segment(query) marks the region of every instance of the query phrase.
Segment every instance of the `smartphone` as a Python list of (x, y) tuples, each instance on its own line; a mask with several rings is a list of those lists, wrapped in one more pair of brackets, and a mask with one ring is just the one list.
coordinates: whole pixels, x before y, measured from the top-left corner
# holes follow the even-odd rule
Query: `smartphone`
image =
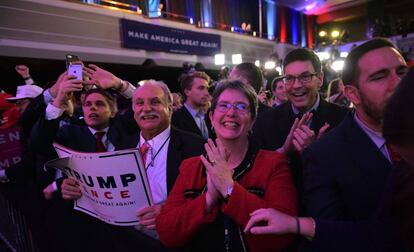
[(66, 54), (66, 66), (68, 70), (69, 66), (69, 65), (79, 63), (81, 62), (80, 58), (78, 56), (70, 54)]
[(83, 79), (82, 76), (82, 65), (78, 63), (76, 64), (70, 64), (68, 67), (68, 75), (72, 75), (76, 76), (77, 81), (78, 80), (82, 80)]

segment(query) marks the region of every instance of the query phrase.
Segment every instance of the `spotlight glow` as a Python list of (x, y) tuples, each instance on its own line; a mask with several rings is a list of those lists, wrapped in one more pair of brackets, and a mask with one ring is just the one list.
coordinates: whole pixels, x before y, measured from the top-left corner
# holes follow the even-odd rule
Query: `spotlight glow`
[(241, 64), (242, 62), (242, 55), (240, 54), (233, 54), (232, 57), (232, 62), (234, 65)]
[(330, 53), (328, 52), (318, 52), (316, 53), (321, 61), (326, 60), (330, 58)]
[(340, 35), (339, 31), (335, 30), (334, 29), (331, 33), (331, 37), (335, 38), (339, 37), (339, 33)]
[(327, 35), (326, 31), (322, 30), (319, 32), (319, 36), (321, 37), (325, 37)]
[(347, 57), (349, 53), (347, 52), (341, 52), (340, 55), (341, 58), (346, 58)]
[(256, 60), (255, 63), (256, 66), (259, 67), (260, 67), (260, 60)]
[(278, 66), (275, 68), (276, 70), (279, 74), (280, 76), (282, 74), (282, 70), (280, 66)]
[(215, 65), (224, 65), (225, 63), (225, 55), (223, 54), (216, 54), (215, 57)]
[(342, 70), (344, 66), (344, 60), (337, 60), (333, 62), (331, 66), (333, 70), (335, 70), (337, 72), (342, 71)]
[(276, 63), (273, 61), (269, 61), (265, 62), (264, 68), (267, 69), (274, 69), (276, 67)]

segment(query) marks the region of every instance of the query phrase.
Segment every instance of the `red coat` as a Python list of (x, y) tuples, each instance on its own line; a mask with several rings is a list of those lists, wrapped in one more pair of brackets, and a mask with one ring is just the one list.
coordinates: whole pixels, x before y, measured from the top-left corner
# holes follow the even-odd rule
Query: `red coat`
[[(184, 192), (195, 189), (200, 191), (206, 182), (206, 178), (203, 174), (203, 166), (199, 157), (190, 158), (183, 161), (180, 168), (180, 173), (169, 196), (156, 221), (156, 228), (162, 243), (168, 247), (185, 247), (196, 233), (214, 221), (219, 211), (229, 217), (239, 225), (243, 230), (249, 219), (249, 214), (260, 208), (273, 208), (290, 215), (297, 215), (297, 204), (296, 193), (286, 158), (282, 155), (273, 151), (259, 150), (250, 169), (235, 183), (229, 201), (225, 204), (219, 204), (209, 213), (205, 213), (205, 192), (194, 198), (184, 197)], [(294, 235), (262, 235), (242, 234), (250, 252), (281, 251), (294, 241)], [(262, 189), (264, 193), (262, 199), (245, 189)]]

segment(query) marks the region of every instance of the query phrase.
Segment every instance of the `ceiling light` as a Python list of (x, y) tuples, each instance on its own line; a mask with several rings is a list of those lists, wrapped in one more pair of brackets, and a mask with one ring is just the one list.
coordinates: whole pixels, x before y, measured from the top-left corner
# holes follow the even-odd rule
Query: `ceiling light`
[(242, 55), (240, 54), (233, 54), (232, 57), (232, 62), (234, 65), (241, 64), (242, 62)]
[(216, 54), (215, 57), (215, 65), (224, 65), (225, 63), (225, 55), (223, 54)]
[(273, 61), (269, 61), (265, 62), (265, 66), (264, 64), (265, 69), (274, 69), (276, 67), (276, 63)]

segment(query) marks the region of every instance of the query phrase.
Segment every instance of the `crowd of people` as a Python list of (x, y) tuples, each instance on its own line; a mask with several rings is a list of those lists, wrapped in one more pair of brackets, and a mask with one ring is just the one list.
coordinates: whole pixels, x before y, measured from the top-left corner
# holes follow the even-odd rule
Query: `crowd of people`
[[(261, 70), (252, 63), (242, 63), (234, 67), (227, 78), (216, 82), (212, 91), (210, 76), (200, 71), (189, 71), (178, 78), (182, 93), (171, 93), (167, 85), (160, 80), (143, 80), (136, 86), (93, 64), (83, 65), (83, 79), (79, 80), (65, 71), (50, 88), (44, 90), (33, 83), (26, 66), (15, 67), (27, 84), (18, 87), (16, 96), (2, 95), (2, 129), (11, 128), (19, 124), (21, 159), (0, 170), (0, 200), (11, 206), (0, 211), (2, 215), (18, 212), (24, 221), (1, 222), (0, 233), (4, 249), (29, 251), (276, 251), (413, 251), (414, 245), (410, 236), (414, 230), (414, 220), (412, 216), (414, 184), (414, 120), (412, 115), (414, 70), (409, 70), (400, 52), (389, 40), (376, 38), (354, 48), (346, 58), (341, 78), (333, 80), (329, 86), (330, 97), (325, 100), (319, 92), (324, 80), (323, 66), (312, 49), (299, 48), (289, 52), (283, 60), (283, 74), (272, 81), (269, 92), (263, 89), (265, 85)], [(74, 201), (83, 197), (80, 180), (43, 168), (45, 162), (57, 157), (53, 141), (80, 152), (103, 152), (136, 148), (141, 153), (154, 205), (135, 210), (139, 227), (113, 226), (73, 208)], [(15, 241), (5, 236), (9, 226), (24, 230)], [(131, 106), (122, 112), (117, 108), (117, 98), (130, 99)]]

